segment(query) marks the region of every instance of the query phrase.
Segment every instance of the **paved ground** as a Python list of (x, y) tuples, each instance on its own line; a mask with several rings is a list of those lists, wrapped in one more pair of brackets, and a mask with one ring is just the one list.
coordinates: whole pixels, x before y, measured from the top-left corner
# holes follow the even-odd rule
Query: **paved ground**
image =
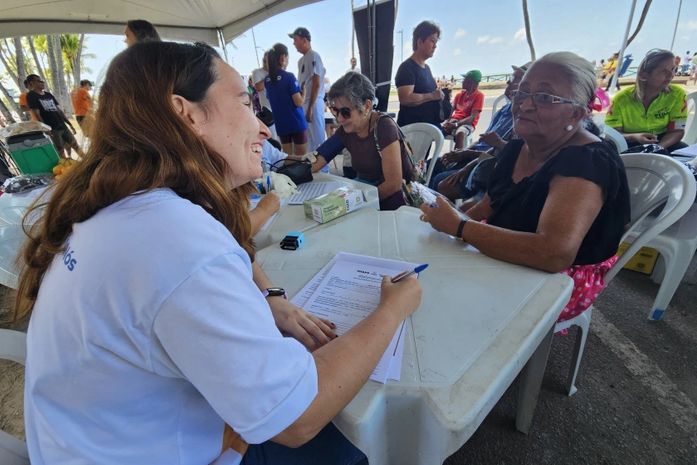
[[(648, 277), (631, 271), (622, 271), (598, 300), (584, 357), (576, 396), (566, 397), (564, 385), (575, 329), (567, 336), (555, 336), (551, 355), (531, 432), (526, 436), (514, 430), (515, 385), (506, 393), (468, 443), (446, 461), (445, 465), (562, 465), (566, 464), (661, 465), (697, 465), (697, 285), (685, 283), (680, 287), (662, 322), (649, 322), (645, 317), (658, 287)], [(22, 376), (20, 367), (5, 363), (0, 365), (0, 429), (22, 436), (21, 404)]]
[(527, 436), (515, 431), (515, 387), (510, 388), (468, 443), (446, 461), (446, 465), (485, 464), (538, 464), (697, 465), (697, 285), (685, 283), (679, 288), (663, 320), (659, 322), (647, 321), (646, 316), (658, 288), (648, 277), (632, 271), (622, 271), (598, 300), (582, 365), (577, 394), (569, 399), (565, 392), (565, 380), (576, 328), (567, 336), (555, 336), (532, 430)]

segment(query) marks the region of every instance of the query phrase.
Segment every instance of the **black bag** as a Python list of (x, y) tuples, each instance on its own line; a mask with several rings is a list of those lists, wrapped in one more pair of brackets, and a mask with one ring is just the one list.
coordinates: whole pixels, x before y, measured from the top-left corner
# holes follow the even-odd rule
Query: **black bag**
[(661, 146), (657, 144), (641, 144), (630, 147), (622, 153), (651, 153), (658, 154), (669, 155), (671, 153)]
[(273, 170), (280, 174), (286, 175), (297, 185), (307, 182), (311, 182), (313, 180), (312, 171), (312, 164), (306, 160), (293, 160), (285, 159), (278, 161), (272, 165)]
[(451, 89), (446, 87), (441, 89), (445, 97), (440, 101), (440, 121), (442, 122), (450, 118), (453, 111), (453, 107), (451, 101)]
[(271, 110), (265, 106), (262, 106), (260, 111), (256, 113), (257, 118), (260, 120), (268, 127), (272, 126), (274, 123), (274, 119), (273, 114)]

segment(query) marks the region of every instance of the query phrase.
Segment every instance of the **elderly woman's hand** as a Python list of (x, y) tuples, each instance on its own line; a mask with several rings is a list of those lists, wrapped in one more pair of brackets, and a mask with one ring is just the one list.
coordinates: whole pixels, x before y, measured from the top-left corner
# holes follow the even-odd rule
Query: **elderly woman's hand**
[(438, 231), (451, 235), (456, 235), (458, 226), (462, 218), (456, 209), (442, 197), (438, 196), (436, 199), (436, 206), (424, 204), (420, 207), (422, 213), (421, 220), (430, 223), (432, 227)]

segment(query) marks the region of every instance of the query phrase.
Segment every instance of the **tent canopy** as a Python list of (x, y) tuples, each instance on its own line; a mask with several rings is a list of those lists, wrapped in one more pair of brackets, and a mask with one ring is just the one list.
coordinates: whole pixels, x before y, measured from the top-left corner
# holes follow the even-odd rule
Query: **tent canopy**
[(0, 37), (22, 36), (39, 34), (74, 33), (122, 34), (126, 21), (132, 19), (144, 19), (154, 24), (163, 38), (202, 41), (218, 45), (221, 34), (226, 44), (255, 25), (270, 17), (294, 8), (320, 0), (2, 0), (0, 11)]

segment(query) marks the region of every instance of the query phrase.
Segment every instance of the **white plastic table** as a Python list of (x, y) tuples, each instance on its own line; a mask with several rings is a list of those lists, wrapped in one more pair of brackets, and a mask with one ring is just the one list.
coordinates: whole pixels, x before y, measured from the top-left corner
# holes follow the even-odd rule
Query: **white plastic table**
[(398, 259), (431, 265), (420, 277), (423, 289), (423, 299), (419, 310), (406, 321), (408, 330), (400, 381), (390, 381), (384, 385), (370, 380), (354, 399), (334, 420), (338, 428), (367, 455), (371, 464), (430, 465), (438, 464), (464, 444), (522, 370), (517, 422), (517, 427), (525, 433), (530, 426), (549, 350), (553, 325), (572, 291), (572, 280), (564, 275), (546, 273), (498, 261), (466, 248), (463, 243), (438, 232), (419, 220), (420, 210), (403, 207), (395, 212), (380, 212), (364, 209), (338, 223), (323, 225), (307, 232), (305, 246), (295, 251), (282, 250), (276, 244), (259, 251), (256, 258), (273, 281), (294, 294), (339, 251)]
[[(8, 194), (0, 195), (0, 285), (16, 289), (18, 284), (18, 271), (16, 261), (17, 255), (26, 237), (22, 231), (21, 224), (22, 218), (33, 201), (42, 193), (45, 189), (36, 189), (26, 193)], [(254, 238), (258, 248), (269, 246), (273, 244), (278, 245), (283, 237), (290, 231), (307, 231), (321, 224), (305, 217), (303, 205), (286, 205), (280, 211), (268, 228), (259, 232)], [(314, 173), (314, 182), (339, 182), (345, 185), (362, 190), (366, 201), (362, 208), (377, 210), (379, 206), (378, 192), (375, 186), (324, 173)], [(334, 224), (355, 213), (349, 213), (349, 215), (335, 219)]]
[[(259, 231), (254, 237), (255, 242), (258, 248), (262, 248), (273, 244), (278, 246), (282, 239), (286, 236), (288, 232), (295, 231), (304, 232), (320, 225), (317, 221), (305, 217), (303, 205), (285, 205), (279, 212), (267, 229)], [(313, 173), (314, 182), (337, 182), (350, 187), (363, 191), (365, 203), (362, 207), (375, 210), (379, 210), (379, 200), (377, 187), (372, 185), (333, 175), (326, 173)], [(341, 217), (333, 221), (342, 221), (345, 217)], [(350, 213), (347, 216), (354, 214)]]
[(45, 188), (41, 188), (22, 193), (6, 194), (0, 195), (0, 285), (16, 289), (18, 277), (16, 262), (17, 255), (26, 237), (22, 229), (22, 219), (31, 204), (44, 192)]

